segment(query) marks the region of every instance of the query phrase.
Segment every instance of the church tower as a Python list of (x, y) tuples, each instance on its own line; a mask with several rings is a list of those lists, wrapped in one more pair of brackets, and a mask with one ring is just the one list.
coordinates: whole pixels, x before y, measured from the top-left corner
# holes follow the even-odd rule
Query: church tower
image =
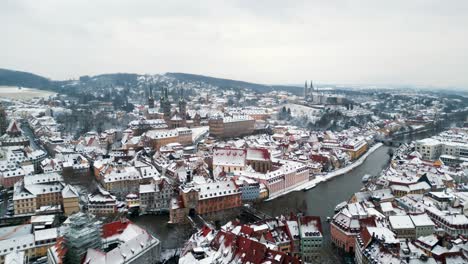
[(150, 85), (149, 88), (148, 103), (148, 108), (154, 108), (154, 99), (152, 91), (152, 85)]
[(164, 115), (164, 119), (167, 121), (170, 120), (171, 116), (171, 104), (168, 97), (168, 91), (167, 87), (163, 87), (162, 90), (161, 105), (162, 111)]
[(312, 101), (314, 100), (313, 96), (314, 98), (314, 88), (312, 80), (310, 82), (310, 89), (309, 87), (310, 93), (310, 97)]
[(184, 89), (182, 86), (180, 89), (180, 96), (178, 104), (179, 108), (179, 112), (182, 118), (182, 119), (186, 119), (187, 111), (187, 102), (185, 101), (184, 94)]
[(307, 100), (308, 96), (308, 90), (307, 81), (305, 81), (304, 92), (304, 99)]
[(4, 134), (5, 134), (7, 127), (7, 118), (5, 109), (1, 103), (0, 104), (0, 136)]

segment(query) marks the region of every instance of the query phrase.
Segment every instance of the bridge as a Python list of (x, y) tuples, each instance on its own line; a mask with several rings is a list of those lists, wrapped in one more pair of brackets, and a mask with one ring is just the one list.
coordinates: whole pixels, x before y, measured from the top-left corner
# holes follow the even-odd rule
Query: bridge
[(198, 230), (202, 228), (204, 227), (202, 226), (206, 226), (212, 229), (215, 229), (214, 225), (210, 222), (207, 221), (199, 215), (197, 214), (193, 214), (195, 215), (187, 215), (187, 217), (189, 221), (193, 228)]
[(243, 206), (242, 208), (241, 215), (249, 217), (254, 220), (257, 221), (265, 219), (272, 218), (271, 216), (250, 206)]
[(405, 143), (407, 143), (406, 142), (402, 140), (398, 140), (390, 138), (387, 138), (383, 139), (377, 139), (374, 141), (382, 143), (387, 146), (391, 146), (398, 147)]

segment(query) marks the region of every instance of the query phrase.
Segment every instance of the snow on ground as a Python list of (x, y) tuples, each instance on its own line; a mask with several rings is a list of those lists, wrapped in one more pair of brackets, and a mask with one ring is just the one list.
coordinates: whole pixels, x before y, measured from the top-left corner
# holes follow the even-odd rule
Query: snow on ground
[(334, 171), (328, 173), (322, 176), (316, 176), (314, 179), (294, 187), (290, 188), (284, 192), (278, 193), (269, 197), (266, 201), (272, 200), (287, 194), (291, 192), (311, 189), (313, 188), (322, 182), (329, 180), (340, 175), (342, 175), (348, 172), (361, 165), (365, 161), (368, 156), (383, 145), (382, 143), (377, 143), (372, 147), (362, 156), (356, 161), (347, 166)]
[[(299, 117), (306, 116), (310, 118), (311, 117), (318, 116), (319, 114), (322, 110), (320, 109), (310, 107), (302, 105), (296, 104), (286, 104), (283, 106), (287, 108), (285, 109), (290, 109), (292, 117)], [(282, 108), (281, 106), (280, 110)]]
[(207, 133), (209, 130), (209, 126), (204, 126), (200, 127), (196, 127), (191, 129), (192, 131), (192, 139), (194, 142), (202, 138), (199, 137), (203, 137), (205, 133)]
[(17, 99), (26, 100), (31, 99), (35, 97), (39, 97), (46, 98), (52, 95), (55, 95), (56, 93), (50, 91), (40, 90), (29, 88), (24, 88), (18, 89), (18, 87), (10, 86), (0, 86), (0, 97), (12, 99)]

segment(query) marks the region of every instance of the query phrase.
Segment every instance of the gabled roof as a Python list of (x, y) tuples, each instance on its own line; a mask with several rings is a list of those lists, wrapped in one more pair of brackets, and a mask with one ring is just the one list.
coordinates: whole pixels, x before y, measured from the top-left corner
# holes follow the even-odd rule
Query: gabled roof
[(8, 133), (20, 133), (23, 131), (20, 128), (20, 127), (16, 120), (12, 120), (9, 125), (6, 131)]

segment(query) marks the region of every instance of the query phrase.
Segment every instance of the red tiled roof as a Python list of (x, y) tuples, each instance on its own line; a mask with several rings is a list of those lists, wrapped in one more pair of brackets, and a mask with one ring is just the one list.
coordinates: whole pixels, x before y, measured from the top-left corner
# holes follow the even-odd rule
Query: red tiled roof
[(202, 227), (201, 233), (202, 232), (203, 237), (206, 237), (212, 230), (212, 229), (205, 225)]
[(375, 219), (374, 215), (369, 217), (365, 218), (359, 220), (359, 221), (361, 228), (368, 227), (366, 226), (374, 227), (376, 226)]
[(323, 234), (321, 222), (321, 220), (319, 216), (302, 216), (300, 219), (301, 224), (307, 224), (313, 221), (314, 221), (316, 225), (318, 230)]
[(367, 228), (362, 228), (361, 231), (360, 235), (364, 245), (366, 245), (371, 241), (372, 237), (372, 236), (369, 232)]
[(266, 246), (256, 241), (251, 240), (240, 236), (237, 236), (236, 247), (237, 245), (236, 256), (244, 263), (249, 263), (258, 264), (263, 263), (267, 250)]
[(231, 246), (235, 240), (236, 236), (234, 234), (227, 232), (223, 231), (219, 231), (214, 238), (211, 243), (211, 247), (217, 250), (220, 248), (221, 244), (224, 244), (225, 247)]
[(131, 221), (125, 220), (123, 221), (117, 221), (109, 223), (103, 225), (102, 230), (102, 237), (105, 238), (118, 234), (121, 234), (127, 227), (130, 222)]
[(240, 232), (241, 233), (242, 233), (248, 236), (251, 236), (254, 231), (253, 228), (250, 227), (246, 225), (242, 225)]

